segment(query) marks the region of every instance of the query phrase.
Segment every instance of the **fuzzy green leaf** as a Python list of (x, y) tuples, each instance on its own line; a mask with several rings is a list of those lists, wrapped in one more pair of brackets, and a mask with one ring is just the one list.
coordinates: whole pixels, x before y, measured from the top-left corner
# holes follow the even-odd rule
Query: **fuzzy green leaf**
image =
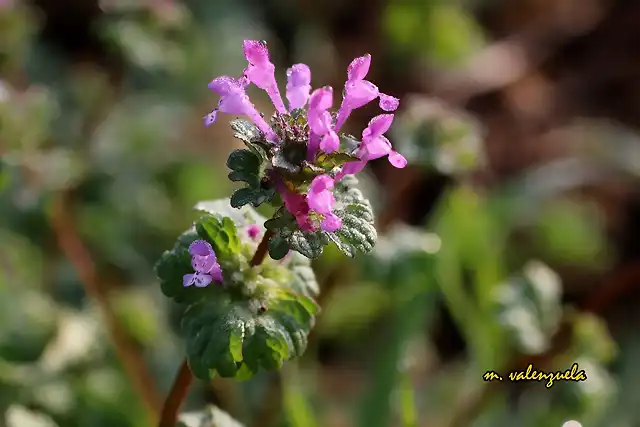
[(271, 159), (272, 165), (275, 169), (284, 173), (288, 175), (295, 175), (301, 171), (301, 165), (293, 163), (285, 154), (284, 150), (278, 150)]
[(257, 194), (253, 189), (249, 188), (242, 188), (235, 191), (231, 197), (230, 202), (231, 206), (235, 208), (239, 208), (252, 202)]
[(265, 227), (277, 234), (271, 238), (280, 237), (286, 241), (290, 249), (298, 252), (308, 258), (318, 258), (323, 252), (323, 248), (329, 241), (325, 232), (308, 232), (300, 230), (293, 216), (285, 210), (281, 208), (273, 217), (265, 223)]
[(257, 155), (248, 150), (240, 149), (231, 152), (227, 160), (227, 166), (232, 170), (249, 174), (258, 175), (260, 171), (261, 160)]
[(231, 121), (230, 125), (235, 134), (233, 136), (243, 141), (248, 148), (261, 159), (266, 160), (268, 158), (267, 154), (269, 150), (269, 144), (264, 140), (264, 136), (260, 130), (254, 125), (248, 121), (243, 119), (236, 119)]
[(246, 172), (238, 171), (233, 171), (228, 174), (229, 181), (237, 182), (245, 182), (252, 188), (260, 188), (260, 178), (258, 175), (252, 174)]
[(314, 317), (320, 309), (310, 298), (283, 288), (264, 286), (260, 291), (261, 297), (254, 299), (235, 299), (221, 291), (217, 298), (204, 300), (189, 307), (183, 318), (182, 325), (187, 347), (187, 355), (190, 367), (196, 377), (207, 381), (215, 374), (222, 377), (249, 378), (261, 368), (269, 371), (279, 369), (285, 361), (303, 353), (307, 344), (307, 335), (314, 323)]
[(213, 215), (219, 215), (228, 217), (232, 219), (238, 227), (242, 227), (257, 223), (260, 224), (264, 223), (266, 219), (249, 206), (245, 206), (238, 209), (230, 207), (230, 202), (228, 198), (199, 202), (193, 209)]
[(269, 246), (268, 244), (269, 253), (270, 257), (275, 260), (280, 260), (284, 258), (290, 250), (288, 242), (280, 235), (276, 235), (269, 240)]
[(292, 278), (289, 284), (289, 288), (298, 293), (301, 293), (309, 297), (314, 298), (319, 294), (319, 286), (314, 272), (311, 266), (311, 260), (297, 252), (293, 251), (289, 255), (287, 266), (292, 274)]
[(241, 250), (241, 242), (238, 236), (237, 230), (235, 222), (231, 218), (208, 214), (203, 216), (195, 222), (195, 228), (199, 237), (207, 241), (212, 245), (215, 252), (220, 263), (223, 268), (227, 265), (231, 266), (235, 266), (239, 254)]
[(377, 234), (374, 224), (374, 215), (369, 201), (365, 198), (360, 190), (355, 187), (357, 180), (354, 176), (348, 176), (336, 185), (336, 189), (335, 193), (336, 199), (343, 207), (333, 212), (342, 219), (342, 227), (334, 233), (327, 233), (328, 237), (333, 241), (341, 252), (350, 257), (354, 257), (356, 252), (369, 253), (376, 244)]

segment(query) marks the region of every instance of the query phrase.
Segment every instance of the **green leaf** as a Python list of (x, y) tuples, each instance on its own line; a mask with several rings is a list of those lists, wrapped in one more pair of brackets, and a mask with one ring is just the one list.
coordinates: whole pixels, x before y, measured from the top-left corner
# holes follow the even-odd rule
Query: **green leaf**
[(337, 231), (333, 233), (327, 233), (328, 238), (335, 243), (339, 250), (349, 257), (354, 257), (357, 251), (364, 253), (370, 252), (376, 244), (377, 238), (377, 233), (374, 224), (374, 217), (370, 202), (365, 198), (360, 190), (354, 187), (357, 182), (356, 177), (348, 176), (336, 185), (335, 195), (336, 199), (343, 207), (334, 211), (335, 214), (342, 219), (342, 227)]
[(241, 242), (238, 236), (235, 222), (230, 218), (217, 215), (204, 215), (195, 222), (195, 228), (199, 237), (209, 242), (212, 246), (222, 267), (229, 263), (237, 262), (237, 257), (241, 250)]
[(250, 174), (246, 172), (238, 171), (233, 171), (228, 174), (229, 181), (238, 182), (245, 182), (252, 188), (259, 188), (261, 183), (259, 175)]
[(230, 125), (235, 134), (233, 136), (243, 141), (248, 148), (261, 159), (268, 160), (269, 144), (264, 140), (264, 136), (260, 130), (254, 125), (248, 121), (243, 119), (236, 119), (231, 121)]
[(267, 219), (248, 206), (244, 206), (238, 209), (230, 207), (230, 202), (228, 198), (209, 201), (201, 201), (193, 208), (199, 211), (205, 212), (209, 214), (225, 216), (231, 218), (235, 222), (238, 227), (242, 227), (257, 223), (262, 225)]
[(308, 332), (313, 325), (319, 309), (312, 299), (283, 288), (274, 287), (262, 284), (259, 291), (260, 298), (250, 299), (235, 299), (225, 294), (218, 295), (215, 299), (203, 300), (189, 307), (183, 318), (182, 326), (186, 342), (189, 364), (194, 375), (206, 381), (216, 374), (222, 377), (247, 378), (258, 372), (260, 368), (270, 371), (279, 369), (285, 361), (302, 354), (306, 350)]
[(230, 199), (230, 203), (232, 207), (237, 208), (241, 207), (250, 203), (254, 200), (256, 193), (253, 189), (249, 188), (242, 188), (235, 191)]
[(353, 155), (359, 146), (360, 146), (361, 142), (351, 135), (344, 134), (340, 136), (340, 144), (339, 151), (346, 154)]
[(243, 427), (243, 425), (234, 419), (227, 413), (214, 406), (208, 406), (205, 410), (201, 411), (186, 413), (180, 415), (178, 423), (176, 427)]
[(231, 170), (241, 172), (248, 174), (257, 175), (260, 173), (261, 160), (257, 155), (248, 150), (239, 149), (231, 152), (227, 160), (227, 165)]
[(272, 259), (276, 260), (280, 260), (284, 258), (290, 250), (288, 242), (280, 235), (277, 235), (272, 237), (269, 241), (268, 250), (269, 248), (269, 254)]
[(295, 175), (301, 171), (301, 165), (293, 163), (288, 159), (283, 150), (277, 150), (274, 154), (271, 160), (272, 165), (275, 169), (288, 175)]
[(316, 158), (315, 164), (322, 168), (326, 171), (330, 171), (337, 167), (341, 166), (348, 162), (357, 161), (361, 160), (359, 158), (353, 155), (345, 153), (339, 152), (335, 152), (331, 153), (320, 153)]
[(312, 268), (310, 259), (297, 252), (293, 251), (289, 253), (287, 265), (292, 274), (292, 278), (289, 284), (289, 288), (295, 292), (303, 294), (309, 297), (315, 298), (319, 293), (319, 286), (314, 272)]

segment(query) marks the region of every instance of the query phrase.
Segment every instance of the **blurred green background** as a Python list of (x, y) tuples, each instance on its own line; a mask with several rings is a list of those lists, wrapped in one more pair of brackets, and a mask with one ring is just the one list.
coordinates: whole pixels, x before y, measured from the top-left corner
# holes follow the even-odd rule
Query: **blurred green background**
[[(230, 196), (233, 185), (227, 180), (226, 155), (242, 143), (233, 139), (225, 117), (208, 129), (201, 119), (218, 102), (206, 86), (216, 75), (238, 75), (244, 67), (242, 39), (267, 39), (281, 84), (288, 65), (303, 61), (312, 67), (314, 87), (343, 84), (350, 59), (370, 52), (374, 58), (369, 76), (384, 92), (402, 98), (389, 139), (411, 161), (408, 169), (395, 170), (384, 160), (374, 162), (363, 181), (377, 213), (380, 241), (373, 254), (348, 260), (332, 249), (315, 263), (323, 308), (305, 356), (276, 374), (262, 374), (247, 382), (218, 381), (195, 384), (183, 409), (188, 412), (216, 405), (209, 417), (184, 418), (189, 427), (275, 426), (302, 427), (554, 427), (575, 419), (585, 427), (640, 427), (640, 347), (637, 285), (640, 281), (640, 139), (640, 60), (634, 47), (640, 40), (640, 3), (602, 0), (223, 0), (37, 0), (0, 0), (0, 427), (151, 427), (184, 354), (178, 325), (182, 308), (162, 297), (152, 269), (157, 258), (196, 217), (191, 207), (201, 200)], [(536, 382), (483, 382), (483, 372), (525, 369), (528, 363), (546, 371), (565, 370), (575, 362), (588, 374), (586, 382), (559, 382), (549, 389)], [(354, 113), (346, 131), (357, 135), (377, 111), (373, 105)], [(269, 111), (265, 93), (251, 94), (260, 111)]]

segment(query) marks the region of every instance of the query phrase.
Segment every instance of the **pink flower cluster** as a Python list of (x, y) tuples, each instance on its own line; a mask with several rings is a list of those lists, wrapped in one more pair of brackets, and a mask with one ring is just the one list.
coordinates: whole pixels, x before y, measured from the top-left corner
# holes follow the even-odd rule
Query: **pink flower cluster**
[[(286, 97), (289, 105), (287, 109), (280, 94), (275, 77), (275, 67), (270, 60), (266, 42), (244, 40), (244, 53), (248, 63), (242, 77), (236, 78), (226, 76), (218, 77), (209, 83), (209, 88), (221, 97), (217, 107), (205, 117), (205, 125), (210, 125), (215, 122), (218, 112), (248, 116), (263, 133), (267, 141), (273, 144), (281, 144), (276, 133), (251, 102), (246, 92), (247, 86), (252, 83), (266, 92), (278, 113), (287, 114), (294, 110), (306, 108), (307, 120), (309, 127), (307, 160), (312, 163), (319, 152), (332, 153), (339, 149), (340, 140), (338, 132), (353, 110), (361, 107), (378, 98), (379, 106), (384, 112), (393, 112), (399, 107), (399, 99), (380, 92), (377, 86), (365, 79), (370, 68), (371, 58), (368, 54), (353, 60), (347, 69), (347, 80), (344, 86), (343, 97), (335, 119), (329, 110), (333, 105), (333, 89), (327, 86), (311, 91), (311, 71), (306, 64), (296, 64), (287, 70)], [(355, 153), (359, 160), (345, 164), (335, 177), (327, 175), (316, 176), (313, 181), (307, 194), (298, 194), (280, 183), (278, 189), (283, 198), (286, 209), (295, 216), (300, 227), (306, 231), (316, 231), (319, 225), (321, 229), (332, 232), (341, 228), (341, 220), (333, 212), (336, 202), (333, 192), (334, 184), (346, 175), (360, 172), (369, 161), (387, 156), (391, 164), (398, 168), (406, 167), (407, 161), (403, 156), (392, 149), (391, 143), (384, 135), (390, 127), (394, 118), (394, 114), (381, 114), (372, 119), (362, 133), (362, 142)]]

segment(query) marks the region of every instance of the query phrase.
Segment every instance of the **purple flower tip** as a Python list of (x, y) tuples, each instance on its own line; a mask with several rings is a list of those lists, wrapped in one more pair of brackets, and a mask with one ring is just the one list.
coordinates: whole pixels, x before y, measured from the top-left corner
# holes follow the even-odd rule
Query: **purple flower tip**
[(269, 55), (266, 41), (245, 40), (243, 44), (245, 59), (246, 57), (247, 61), (254, 65), (263, 65), (269, 62)]
[(365, 78), (368, 73), (370, 67), (371, 61), (371, 54), (365, 54), (364, 56), (355, 58), (350, 64), (347, 71), (347, 76), (349, 81), (362, 80)]
[(189, 253), (193, 256), (206, 256), (215, 255), (214, 251), (211, 245), (207, 241), (203, 240), (196, 240), (190, 244), (189, 249)]
[(400, 100), (392, 96), (380, 93), (379, 98), (379, 106), (383, 111), (390, 112), (395, 111), (399, 106)]

